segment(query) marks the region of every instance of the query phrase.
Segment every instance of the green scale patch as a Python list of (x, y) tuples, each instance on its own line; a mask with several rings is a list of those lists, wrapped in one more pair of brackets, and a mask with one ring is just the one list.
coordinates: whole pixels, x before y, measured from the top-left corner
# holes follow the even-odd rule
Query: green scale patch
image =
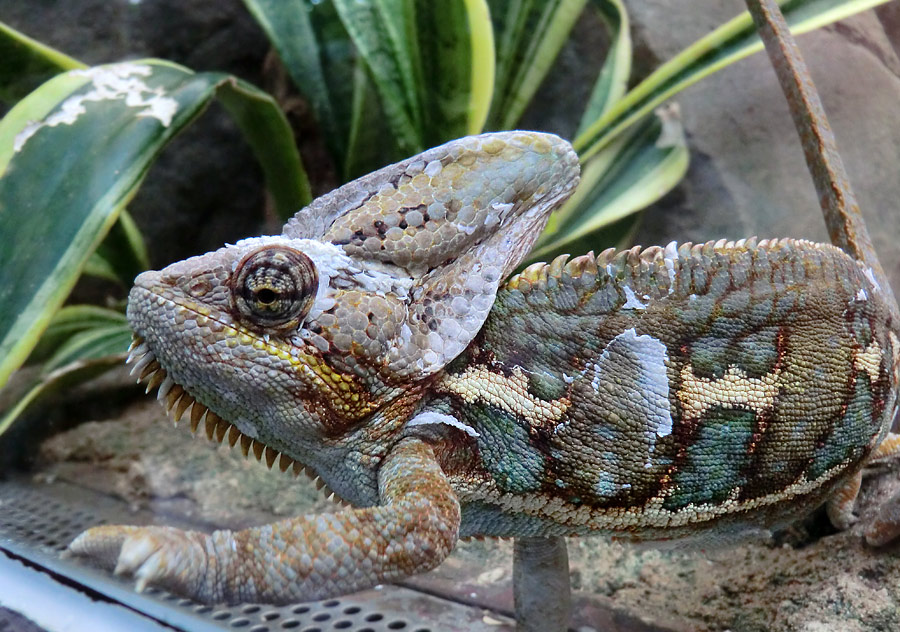
[(853, 395), (848, 402), (843, 417), (837, 422), (821, 448), (817, 449), (808, 471), (808, 478), (812, 480), (820, 476), (829, 469), (839, 465), (849, 459), (857, 460), (877, 430), (876, 422), (873, 418), (873, 394), (868, 374), (861, 372), (856, 376)]
[(756, 421), (756, 413), (747, 410), (713, 407), (702, 417), (697, 432), (690, 445), (684, 462), (678, 468), (673, 478), (674, 491), (666, 500), (663, 506), (668, 510), (677, 511), (689, 504), (718, 503), (727, 499), (734, 488), (747, 484), (746, 476), (742, 473)]
[(527, 428), (523, 427), (514, 415), (488, 405), (475, 404), (466, 409), (468, 420), (479, 432), (477, 442), (483, 463), (494, 479), (501, 491), (513, 493), (522, 493), (536, 490), (540, 487), (545, 469), (545, 457), (532, 446)]

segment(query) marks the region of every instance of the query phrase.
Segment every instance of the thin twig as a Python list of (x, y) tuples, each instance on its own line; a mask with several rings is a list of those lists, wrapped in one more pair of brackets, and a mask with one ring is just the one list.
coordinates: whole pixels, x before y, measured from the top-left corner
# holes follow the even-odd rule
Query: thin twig
[(774, 0), (745, 0), (752, 15), (785, 95), (796, 127), (800, 136), (807, 164), (813, 178), (832, 243), (869, 267), (881, 288), (897, 311), (890, 285), (880, 264), (836, 146), (835, 140), (816, 89), (795, 40), (792, 36), (778, 5)]

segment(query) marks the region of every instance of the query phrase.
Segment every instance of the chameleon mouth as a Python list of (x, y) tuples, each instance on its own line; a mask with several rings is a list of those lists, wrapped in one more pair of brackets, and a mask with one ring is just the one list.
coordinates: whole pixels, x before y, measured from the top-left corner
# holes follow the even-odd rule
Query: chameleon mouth
[(246, 458), (251, 454), (271, 470), (277, 459), (279, 469), (284, 472), (290, 468), (295, 475), (306, 474), (315, 484), (318, 491), (324, 489), (329, 498), (342, 504), (348, 504), (330, 490), (313, 469), (261, 442), (245, 435), (235, 426), (221, 417), (197, 400), (172, 378), (162, 366), (141, 336), (134, 333), (126, 363), (132, 366), (130, 374), (137, 377), (137, 383), (146, 382), (145, 394), (158, 388), (157, 399), (164, 407), (168, 416), (177, 424), (189, 413), (191, 433), (196, 434), (202, 422), (207, 438), (223, 444), (226, 439), (230, 448), (239, 443), (243, 454)]

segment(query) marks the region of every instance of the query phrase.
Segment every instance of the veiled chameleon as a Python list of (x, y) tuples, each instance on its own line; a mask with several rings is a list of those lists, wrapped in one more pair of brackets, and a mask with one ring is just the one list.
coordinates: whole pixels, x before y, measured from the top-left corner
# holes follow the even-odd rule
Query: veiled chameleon
[(130, 295), (128, 315), (135, 332), (134, 369), (160, 391), (177, 419), (190, 410), (192, 428), (204, 419), (208, 434), (287, 467), (310, 470), (352, 507), (333, 514), (310, 515), (243, 531), (206, 534), (163, 527), (98, 527), (85, 532), (70, 545), (73, 552), (197, 600), (289, 602), (341, 594), (429, 569), (439, 564), (462, 535), (514, 536), (598, 533), (637, 540), (737, 533), (784, 524), (828, 499), (835, 524), (848, 525), (862, 465), (895, 449), (896, 437), (884, 441), (896, 408), (900, 350), (892, 309), (874, 272), (832, 246), (792, 240), (744, 240), (556, 258), (504, 281), (528, 251), (552, 212), (578, 184), (578, 160), (568, 143), (550, 134), (506, 131), (453, 141), (341, 187), (300, 211), (279, 236), (254, 238), (141, 275)]

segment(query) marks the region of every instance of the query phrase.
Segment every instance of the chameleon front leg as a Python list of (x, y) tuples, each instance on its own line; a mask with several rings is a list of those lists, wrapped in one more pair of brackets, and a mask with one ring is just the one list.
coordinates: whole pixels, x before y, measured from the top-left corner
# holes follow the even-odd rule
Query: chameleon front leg
[(459, 501), (436, 461), (431, 447), (417, 439), (405, 439), (395, 446), (383, 463), (379, 475), (380, 506), (362, 509), (349, 509), (332, 514), (309, 515), (239, 531), (222, 530), (209, 534), (166, 527), (99, 526), (83, 533), (68, 547), (72, 554), (92, 558), (104, 567), (135, 577), (138, 589), (154, 585), (205, 603), (263, 602), (276, 604), (327, 598), (397, 580), (435, 567), (447, 556), (457, 540), (460, 517)]

